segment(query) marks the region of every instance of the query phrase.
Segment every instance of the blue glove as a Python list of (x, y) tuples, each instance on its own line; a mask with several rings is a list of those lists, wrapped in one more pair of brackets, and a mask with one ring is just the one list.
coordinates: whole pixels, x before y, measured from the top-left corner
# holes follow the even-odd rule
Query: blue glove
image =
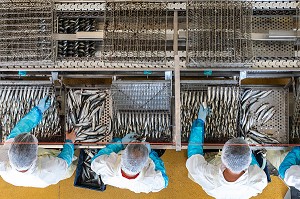
[(198, 119), (193, 122), (189, 139), (188, 146), (188, 158), (192, 156), (192, 155), (199, 154), (203, 155), (203, 145), (205, 129), (204, 128), (204, 122), (202, 119)]
[(202, 103), (200, 106), (198, 114), (198, 119), (201, 119), (204, 123), (208, 114), (208, 110), (209, 110), (207, 107), (206, 103)]
[(149, 155), (149, 158), (154, 162), (155, 166), (155, 170), (157, 171), (157, 170), (161, 172), (165, 182), (165, 189), (168, 185), (168, 175), (167, 177), (165, 167), (163, 161), (159, 158), (157, 153), (156, 153), (153, 149)]
[(37, 106), (42, 113), (43, 113), (49, 108), (51, 104), (51, 100), (50, 100), (49, 96), (46, 96), (40, 100), (38, 105)]
[(296, 147), (294, 147), (287, 155), (281, 164), (279, 168), (279, 174), (282, 179), (284, 179), (286, 170), (288, 170), (291, 166), (296, 165), (300, 165), (300, 147), (298, 146)]
[(98, 157), (102, 155), (108, 155), (112, 153), (113, 152), (117, 153), (122, 150), (124, 149), (124, 145), (122, 143), (120, 138), (115, 138), (111, 141), (114, 143), (109, 144), (104, 148), (100, 150), (99, 151), (92, 159), (91, 162), (95, 160)]
[(122, 138), (122, 142), (123, 144), (127, 144), (133, 141), (134, 139), (135, 141), (135, 136), (136, 136), (138, 135), (134, 133), (130, 133), (128, 134)]
[(151, 149), (151, 147), (149, 143), (147, 142), (144, 143), (148, 150), (148, 151), (150, 155)]

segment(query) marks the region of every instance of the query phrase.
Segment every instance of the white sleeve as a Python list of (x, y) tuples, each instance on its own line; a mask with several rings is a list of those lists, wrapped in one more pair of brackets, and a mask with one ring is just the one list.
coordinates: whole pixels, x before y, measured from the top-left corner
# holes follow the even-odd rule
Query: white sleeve
[(8, 152), (10, 147), (10, 144), (13, 142), (14, 138), (12, 138), (7, 140), (6, 140), (3, 146), (0, 147), (0, 172), (6, 170), (6, 164), (7, 164), (9, 160), (8, 156)]
[(210, 190), (215, 188), (215, 181), (214, 183), (215, 178), (218, 174), (218, 172), (219, 168), (215, 166), (210, 164), (205, 160), (203, 156), (199, 154), (196, 154), (187, 159), (186, 166), (190, 175), (189, 178), (190, 178), (200, 185), (204, 190)]
[(92, 170), (97, 174), (102, 176), (100, 177), (103, 178), (115, 176), (115, 169), (118, 159), (118, 154), (117, 154), (113, 152), (114, 153), (112, 153), (108, 155), (105, 154), (98, 157), (93, 161), (92, 161), (91, 166)]
[(255, 196), (262, 192), (265, 187), (266, 187), (268, 183), (266, 174), (265, 173), (261, 168), (256, 165), (250, 165), (248, 169), (249, 175), (249, 185), (253, 190), (254, 195), (251, 196)]
[(288, 186), (292, 186), (299, 190), (300, 190), (300, 166), (298, 165), (294, 165), (292, 166), (288, 169), (286, 170), (285, 175), (284, 181), (285, 181)]
[(157, 170), (156, 172), (155, 167), (155, 166), (154, 162), (150, 159), (149, 160), (148, 167), (146, 167), (146, 170), (144, 174), (144, 180), (145, 184), (150, 185), (151, 185), (151, 191), (154, 192), (158, 192), (164, 188), (165, 188), (165, 181), (163, 177), (161, 172)]
[(55, 184), (59, 182), (61, 180), (65, 179), (67, 173), (68, 167), (68, 165), (66, 161), (60, 158), (51, 156), (52, 155), (43, 155), (45, 156), (38, 157), (37, 165), (38, 167), (40, 166), (41, 167), (40, 178), (48, 184)]

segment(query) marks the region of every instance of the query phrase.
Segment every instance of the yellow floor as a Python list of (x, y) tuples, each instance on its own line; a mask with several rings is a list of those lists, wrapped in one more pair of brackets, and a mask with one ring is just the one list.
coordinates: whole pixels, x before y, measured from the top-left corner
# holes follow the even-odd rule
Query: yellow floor
[[(15, 187), (5, 182), (1, 179), (0, 182), (0, 199), (15, 199), (19, 198), (26, 199), (86, 199), (105, 198), (109, 199), (116, 198), (130, 199), (141, 198), (174, 199), (194, 199), (199, 198), (204, 199), (212, 197), (207, 196), (200, 186), (188, 179), (187, 175), (187, 171), (185, 167), (186, 155), (186, 151), (176, 152), (173, 150), (167, 150), (163, 157), (169, 178), (169, 185), (167, 189), (165, 189), (158, 193), (144, 194), (136, 194), (129, 191), (107, 186), (107, 190), (104, 192), (100, 192), (79, 188), (73, 187), (74, 175), (72, 178), (62, 181), (58, 184), (44, 189), (31, 188)], [(263, 193), (255, 198), (258, 199), (282, 199), (287, 191), (287, 188), (279, 178), (273, 176), (272, 182), (268, 184)]]

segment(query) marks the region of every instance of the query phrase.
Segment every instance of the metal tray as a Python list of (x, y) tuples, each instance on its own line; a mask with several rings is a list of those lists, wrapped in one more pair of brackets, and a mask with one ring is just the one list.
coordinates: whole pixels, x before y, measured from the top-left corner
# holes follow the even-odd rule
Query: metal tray
[[(274, 116), (268, 121), (264, 124), (262, 125), (254, 124), (254, 128), (263, 133), (267, 134), (276, 139), (282, 144), (288, 144), (289, 142), (289, 130), (288, 109), (288, 105), (289, 101), (288, 90), (287, 88), (279, 87), (273, 87), (251, 86), (243, 86), (243, 92), (247, 89), (258, 90), (262, 91), (269, 90), (274, 90), (271, 94), (264, 98), (258, 100), (253, 106), (252, 110), (256, 110), (262, 103), (269, 103), (270, 105), (268, 106), (274, 106), (276, 112)], [(254, 114), (254, 115), (255, 120), (258, 116)]]
[[(75, 86), (67, 86), (65, 89), (65, 115), (66, 121), (65, 119), (66, 125), (66, 131), (70, 131), (72, 129), (69, 129), (69, 121), (68, 123), (69, 117), (69, 113), (68, 115), (69, 109), (67, 101), (67, 93), (68, 93), (70, 89), (75, 90), (107, 90), (108, 92), (108, 94), (105, 99), (105, 106), (103, 114), (100, 121), (101, 125), (104, 125), (108, 127), (107, 132), (106, 130), (106, 135), (104, 138), (97, 142), (98, 143), (104, 142), (102, 143), (110, 142), (112, 139), (112, 134), (110, 130), (111, 128), (112, 122), (111, 124), (112, 108), (112, 103), (110, 87), (109, 86), (105, 86), (98, 85), (93, 87), (81, 86), (83, 87)], [(84, 144), (84, 143), (79, 141), (78, 143)], [(74, 127), (72, 126), (71, 126), (72, 128)]]

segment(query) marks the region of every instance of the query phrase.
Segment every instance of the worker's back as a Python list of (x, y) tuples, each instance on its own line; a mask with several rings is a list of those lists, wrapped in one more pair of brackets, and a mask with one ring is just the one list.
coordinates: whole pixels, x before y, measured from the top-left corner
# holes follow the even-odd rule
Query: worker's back
[(247, 199), (260, 193), (266, 187), (267, 183), (267, 179), (266, 175), (263, 170), (256, 165), (250, 165), (243, 175), (234, 182), (230, 182), (226, 181), (223, 175), (225, 168), (222, 164), (217, 166), (207, 163), (202, 155), (197, 154), (190, 157), (187, 161), (186, 166), (189, 172), (189, 177), (194, 181), (200, 185), (207, 194), (214, 197), (218, 199)]

